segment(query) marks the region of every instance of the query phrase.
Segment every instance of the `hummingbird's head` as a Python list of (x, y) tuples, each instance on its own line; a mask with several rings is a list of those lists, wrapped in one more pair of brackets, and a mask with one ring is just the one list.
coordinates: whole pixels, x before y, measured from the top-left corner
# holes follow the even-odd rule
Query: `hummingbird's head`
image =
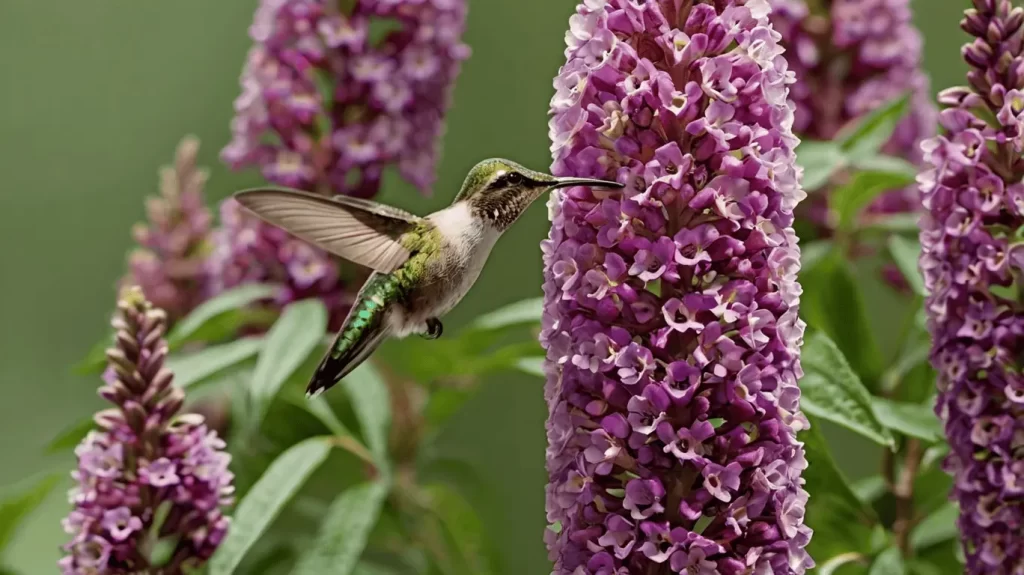
[(470, 170), (455, 202), (468, 202), (475, 215), (502, 231), (510, 226), (529, 206), (535, 200), (546, 192), (554, 189), (575, 186), (587, 186), (611, 188), (620, 188), (624, 186), (616, 182), (582, 178), (560, 178), (528, 169), (512, 161), (503, 159), (489, 159), (479, 163)]

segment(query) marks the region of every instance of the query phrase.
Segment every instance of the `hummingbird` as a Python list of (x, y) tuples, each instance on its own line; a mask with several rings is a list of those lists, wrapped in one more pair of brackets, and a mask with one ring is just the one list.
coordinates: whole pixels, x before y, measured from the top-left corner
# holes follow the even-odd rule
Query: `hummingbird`
[(447, 207), (423, 217), (372, 200), (343, 196), (327, 196), (286, 188), (257, 188), (235, 192), (234, 199), (262, 220), (336, 256), (371, 269), (339, 331), (310, 380), (306, 392), (311, 398), (334, 386), (359, 365), (387, 338), (401, 339), (413, 334), (435, 340), (444, 332), (441, 318), (459, 303), (476, 282), (498, 238), (542, 195), (554, 189), (576, 186), (623, 188), (618, 182), (581, 178), (561, 178), (531, 170), (506, 159), (487, 159), (472, 167), (454, 201)]

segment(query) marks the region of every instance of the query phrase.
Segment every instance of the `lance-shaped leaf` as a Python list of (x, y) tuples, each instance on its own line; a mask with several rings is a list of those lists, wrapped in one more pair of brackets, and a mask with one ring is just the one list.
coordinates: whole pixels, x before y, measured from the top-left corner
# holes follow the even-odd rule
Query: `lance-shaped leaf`
[(868, 575), (903, 575), (906, 571), (902, 553), (899, 548), (894, 546), (887, 548), (878, 555), (873, 562)]
[(312, 548), (302, 556), (293, 570), (293, 575), (350, 575), (358, 562), (366, 544), (369, 534), (376, 523), (388, 490), (388, 485), (384, 482), (375, 482), (355, 486), (345, 491), (334, 500), (329, 509)]
[(816, 240), (801, 246), (800, 250), (801, 268), (800, 273), (806, 274), (831, 253), (834, 247), (832, 240)]
[(796, 149), (796, 161), (803, 169), (802, 185), (805, 190), (811, 192), (824, 186), (836, 172), (845, 167), (846, 163), (843, 152), (837, 143), (830, 141), (816, 141), (804, 140)]
[(224, 316), (257, 301), (272, 298), (278, 290), (274, 286), (262, 284), (245, 284), (221, 293), (200, 305), (174, 326), (168, 337), (169, 344), (172, 348), (183, 342), (194, 338), (206, 327)]
[(388, 466), (387, 448), (388, 434), (391, 423), (391, 414), (389, 392), (386, 384), (378, 371), (368, 362), (364, 362), (341, 381), (351, 401), (360, 425), (365, 442), (377, 461), (379, 467), (386, 470)]
[(890, 429), (914, 437), (930, 442), (939, 441), (944, 435), (941, 423), (929, 406), (904, 402), (899, 402), (877, 397), (871, 397), (872, 407), (880, 422)]
[(168, 357), (166, 365), (174, 374), (174, 383), (183, 388), (188, 388), (217, 377), (224, 373), (228, 370), (241, 365), (257, 355), (263, 347), (264, 341), (263, 337), (247, 337), (228, 343), (210, 347), (188, 354), (173, 354)]
[(920, 295), (926, 295), (924, 281), (918, 267), (918, 262), (921, 251), (920, 243), (894, 234), (888, 241), (889, 251), (902, 274), (916, 293)]
[(884, 192), (906, 186), (914, 182), (913, 178), (900, 173), (884, 172), (868, 172), (862, 171), (854, 174), (850, 181), (833, 192), (830, 198), (831, 208), (838, 217), (838, 226), (842, 229), (849, 230), (853, 228), (861, 211)]
[(803, 475), (806, 482), (805, 487), (810, 495), (806, 510), (806, 522), (816, 533), (807, 549), (820, 564), (832, 558), (847, 553), (869, 554), (871, 550), (871, 538), (873, 527), (877, 525), (878, 519), (872, 507), (860, 499), (850, 487), (848, 480), (835, 463), (821, 429), (821, 421), (810, 416), (811, 429), (800, 432), (798, 439), (804, 442), (805, 455), (808, 465)]
[(801, 299), (800, 315), (810, 326), (827, 334), (839, 347), (857, 374), (869, 381), (874, 381), (883, 370), (883, 356), (870, 324), (864, 297), (859, 283), (845, 258), (837, 250), (833, 250), (810, 271), (799, 276), (804, 289)]
[(910, 536), (910, 544), (915, 549), (921, 549), (953, 539), (960, 533), (957, 524), (959, 513), (958, 506), (952, 502), (948, 502), (927, 516), (917, 525), (912, 530)]
[(454, 564), (458, 566), (460, 575), (488, 575), (498, 572), (495, 555), (490, 543), (485, 536), (483, 526), (473, 507), (459, 492), (444, 484), (432, 484), (425, 489), (430, 501), (430, 509), (447, 532), (450, 551), (449, 556), (455, 559)]
[(106, 336), (95, 344), (90, 349), (82, 360), (73, 367), (72, 372), (77, 375), (90, 375), (102, 373), (107, 364), (106, 351), (113, 343), (114, 339), (114, 331), (108, 330)]
[(60, 475), (52, 474), (43, 478), (27, 489), (6, 495), (0, 502), (0, 556), (6, 549), (24, 520), (28, 516), (38, 507), (61, 479)]
[(917, 166), (900, 157), (884, 155), (879, 154), (860, 158), (853, 162), (853, 167), (858, 170), (865, 171), (884, 172), (901, 175), (911, 181), (915, 181), (919, 170)]
[(470, 330), (494, 330), (516, 325), (540, 322), (543, 308), (543, 298), (532, 298), (513, 303), (478, 317), (470, 326)]
[(231, 575), (247, 553), (309, 476), (323, 463), (330, 451), (330, 438), (315, 437), (294, 445), (275, 460), (241, 501), (235, 511), (227, 536), (211, 560), (209, 567), (209, 575)]
[(816, 332), (805, 341), (801, 354), (801, 360), (805, 375), (800, 381), (801, 397), (801, 407), (809, 414), (825, 419), (854, 431), (881, 445), (894, 448), (895, 441), (889, 430), (878, 419), (873, 410), (871, 396), (836, 345), (823, 332)]
[(909, 108), (909, 94), (901, 97), (892, 99), (885, 105), (879, 107), (860, 119), (854, 124), (846, 128), (836, 137), (844, 154), (851, 163), (857, 163), (868, 157), (877, 155), (881, 148), (891, 137), (897, 125)]
[(266, 411), (267, 406), (277, 393), (282, 385), (319, 345), (327, 328), (328, 315), (325, 305), (318, 299), (307, 299), (293, 303), (286, 307), (280, 317), (267, 334), (264, 346), (257, 361), (251, 388), (257, 411), (257, 420), (261, 420)]
[(73, 449), (85, 438), (88, 432), (96, 428), (96, 424), (92, 418), (87, 418), (72, 425), (65, 428), (46, 445), (45, 452), (49, 454), (54, 454)]

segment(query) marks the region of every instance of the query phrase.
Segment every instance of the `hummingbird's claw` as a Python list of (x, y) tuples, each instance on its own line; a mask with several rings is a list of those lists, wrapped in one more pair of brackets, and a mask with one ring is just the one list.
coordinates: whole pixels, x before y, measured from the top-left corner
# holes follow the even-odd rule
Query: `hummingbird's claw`
[(442, 334), (443, 330), (443, 326), (440, 320), (436, 318), (430, 318), (426, 320), (427, 332), (423, 336), (424, 338), (433, 340), (439, 338)]

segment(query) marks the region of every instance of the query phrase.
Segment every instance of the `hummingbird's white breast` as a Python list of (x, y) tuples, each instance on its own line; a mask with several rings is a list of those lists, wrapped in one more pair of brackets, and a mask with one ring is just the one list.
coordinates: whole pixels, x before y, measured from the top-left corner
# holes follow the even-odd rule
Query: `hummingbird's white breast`
[(394, 309), (389, 318), (390, 330), (393, 336), (400, 337), (425, 331), (426, 319), (433, 317), (440, 318), (456, 306), (476, 282), (501, 232), (488, 222), (475, 216), (467, 202), (459, 202), (426, 217), (436, 228), (441, 238), (441, 247), (435, 260), (428, 265), (422, 286), (418, 290), (417, 304), (411, 309)]

